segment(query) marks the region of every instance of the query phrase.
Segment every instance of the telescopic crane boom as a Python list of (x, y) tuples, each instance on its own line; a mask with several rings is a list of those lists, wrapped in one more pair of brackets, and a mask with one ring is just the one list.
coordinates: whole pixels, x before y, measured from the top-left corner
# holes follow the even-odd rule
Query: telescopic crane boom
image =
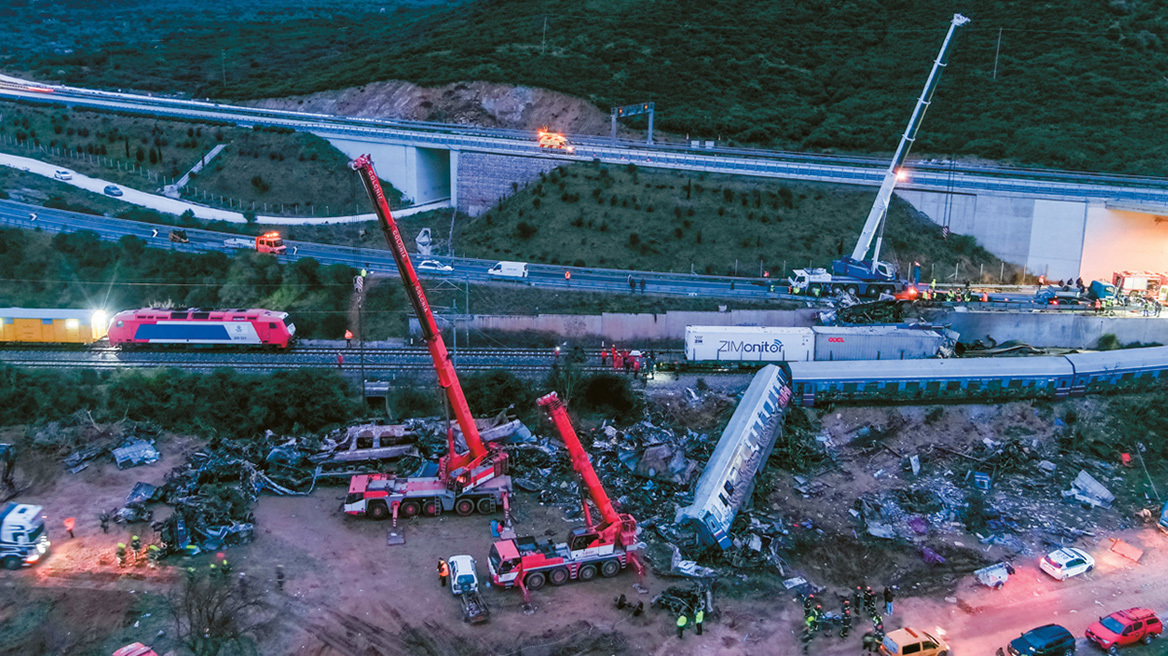
[(537, 404), (544, 408), (555, 425), (569, 453), (573, 468), (581, 478), (591, 500), (601, 514), (600, 522), (595, 523), (586, 501), (582, 503), (586, 526), (572, 529), (566, 542), (554, 543), (548, 539), (529, 537), (504, 539), (495, 543), (490, 550), (488, 565), (492, 584), (502, 587), (520, 587), (527, 601), (529, 597), (529, 590), (540, 589), (546, 582), (558, 587), (573, 580), (586, 581), (599, 577), (615, 577), (622, 569), (633, 567), (641, 577), (644, 569), (637, 555), (645, 546), (637, 540), (637, 522), (631, 515), (617, 512), (604, 489), (572, 425), (566, 408), (553, 391), (537, 400)]
[[(600, 512), (602, 523), (594, 525), (586, 503), (584, 507), (587, 526), (613, 541), (620, 537), (626, 537), (635, 543), (636, 521), (630, 515), (617, 513), (607, 495), (572, 425), (566, 408), (554, 391), (536, 400), (537, 404), (543, 407), (556, 427), (569, 453), (573, 468), (581, 478), (593, 503)], [(626, 536), (621, 536), (620, 531), (632, 531)]]
[(885, 175), (875, 201), (851, 256), (852, 261), (861, 262), (867, 260), (868, 252), (872, 251), (869, 269), (875, 274), (878, 264), (886, 215), (901, 167), (907, 158), (910, 149), (915, 140), (917, 132), (948, 60), (951, 41), (957, 28), (967, 24), (971, 20), (960, 14), (955, 14), (916, 106)]
[(472, 468), (493, 457), (505, 457), (502, 453), (488, 450), (483, 443), (452, 363), (418, 277), (413, 267), (397, 224), (393, 218), (387, 201), (369, 156), (362, 155), (350, 163), (351, 168), (358, 172), (374, 207), (380, 225), (392, 253), (408, 297), (420, 324), (423, 337), (432, 358), (439, 382), (467, 444), (469, 452), (461, 454), (455, 452), (451, 437), (448, 455), (440, 460), (439, 476), (444, 478), (456, 477), (462, 471)]

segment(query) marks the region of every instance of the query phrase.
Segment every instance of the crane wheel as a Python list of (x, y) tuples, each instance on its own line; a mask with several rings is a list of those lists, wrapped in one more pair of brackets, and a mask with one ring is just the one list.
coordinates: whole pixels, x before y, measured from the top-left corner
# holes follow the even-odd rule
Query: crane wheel
[(542, 588), (547, 580), (544, 574), (540, 572), (533, 572), (535, 573), (528, 574), (525, 579), (525, 585), (528, 589), (535, 590)]
[(437, 516), (441, 511), (441, 507), (440, 502), (436, 499), (432, 499), (422, 502), (422, 510), (423, 514), (430, 517)]
[(848, 293), (854, 296), (859, 296), (858, 292), (858, 288), (854, 285), (850, 285), (845, 289)]
[(582, 581), (589, 581), (597, 577), (598, 571), (597, 567), (592, 564), (587, 564), (582, 567), (578, 573), (578, 579)]
[(412, 500), (410, 501), (405, 501), (400, 504), (399, 510), (399, 514), (404, 517), (409, 518), (418, 516), (420, 514), (421, 508), (418, 502)]
[(21, 569), (22, 565), (20, 557), (15, 556), (9, 556), (0, 561), (0, 565), (6, 570), (16, 570)]
[(475, 508), (475, 502), (470, 499), (459, 499), (455, 504), (455, 510), (458, 515), (465, 516), (472, 514)]
[(495, 512), (496, 505), (494, 499), (488, 497), (480, 499), (477, 503), (477, 509), (480, 514), (491, 514)]
[(368, 514), (372, 519), (380, 521), (384, 520), (390, 517), (390, 511), (387, 505), (383, 502), (375, 502), (370, 504), (368, 511)]
[(555, 586), (560, 586), (568, 583), (571, 579), (569, 571), (565, 568), (557, 568), (550, 571), (548, 575), (548, 581)]
[(610, 578), (615, 576), (621, 571), (621, 565), (619, 561), (614, 559), (604, 561), (601, 565), (600, 570), (601, 575), (606, 578)]

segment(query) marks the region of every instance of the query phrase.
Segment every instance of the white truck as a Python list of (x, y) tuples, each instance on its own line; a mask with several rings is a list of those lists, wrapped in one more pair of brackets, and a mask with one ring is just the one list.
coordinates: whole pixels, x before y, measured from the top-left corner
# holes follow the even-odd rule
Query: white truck
[(455, 555), (448, 558), (448, 565), (450, 569), (449, 583), (452, 594), (460, 598), (462, 606), (464, 621), (471, 623), (480, 623), (486, 621), (489, 616), (489, 611), (479, 592), (476, 564), (474, 558), (468, 555)]
[(46, 533), (41, 506), (10, 502), (0, 512), (0, 566), (8, 570), (14, 570), (35, 564), (47, 553), (51, 544)]
[(528, 277), (528, 264), (524, 262), (500, 261), (495, 264), (489, 269), (487, 273), (489, 277), (499, 278), (520, 279), (524, 279)]

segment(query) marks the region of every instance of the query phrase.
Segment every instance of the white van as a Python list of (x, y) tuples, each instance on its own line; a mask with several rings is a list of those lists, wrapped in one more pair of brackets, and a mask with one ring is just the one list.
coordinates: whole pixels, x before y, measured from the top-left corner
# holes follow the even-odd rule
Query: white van
[(528, 264), (523, 262), (515, 262), (504, 261), (495, 263), (488, 271), (488, 276), (502, 278), (515, 278), (520, 279), (528, 277)]

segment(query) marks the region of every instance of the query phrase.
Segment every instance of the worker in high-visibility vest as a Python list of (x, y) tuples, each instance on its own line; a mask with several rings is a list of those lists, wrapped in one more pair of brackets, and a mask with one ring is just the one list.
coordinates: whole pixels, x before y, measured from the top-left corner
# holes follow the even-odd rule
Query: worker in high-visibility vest
[(688, 620), (687, 616), (682, 612), (677, 619), (676, 623), (678, 638), (683, 639), (684, 630)]
[(443, 559), (440, 558), (437, 566), (437, 571), (440, 578), (440, 588), (444, 588), (446, 586), (449, 575), (449, 568), (447, 562)]
[(347, 347), (351, 347), (351, 342), (353, 338), (353, 334), (350, 330), (346, 330), (344, 334), (344, 339), (345, 337)]

